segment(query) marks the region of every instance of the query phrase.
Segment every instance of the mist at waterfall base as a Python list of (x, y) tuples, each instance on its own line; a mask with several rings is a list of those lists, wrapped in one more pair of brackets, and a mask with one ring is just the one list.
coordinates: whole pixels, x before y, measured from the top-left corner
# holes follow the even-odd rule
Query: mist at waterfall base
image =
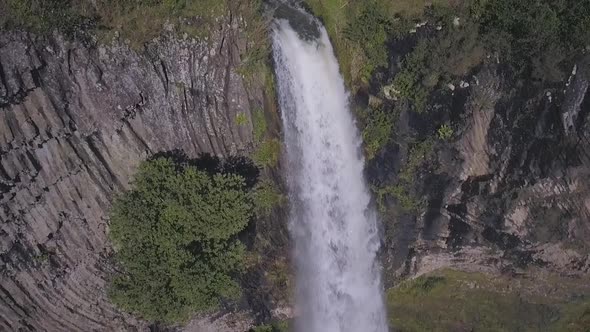
[(370, 195), (363, 177), (363, 162), (360, 137), (349, 108), (348, 97), (331, 44), (324, 28), (320, 26), (320, 37), (313, 40), (302, 39), (286, 20), (276, 20), (273, 32), (273, 53), (275, 62), (279, 101), (283, 121), (288, 183), (291, 206), (290, 230), (294, 241), (294, 259), (297, 271), (295, 331), (300, 332), (384, 332), (388, 330), (382, 292), (380, 269), (376, 256), (380, 244), (375, 213), (370, 207)]

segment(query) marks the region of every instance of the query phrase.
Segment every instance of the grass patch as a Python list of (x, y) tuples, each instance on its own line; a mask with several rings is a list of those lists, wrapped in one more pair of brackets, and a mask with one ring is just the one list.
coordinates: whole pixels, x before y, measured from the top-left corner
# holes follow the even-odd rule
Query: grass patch
[(286, 332), (290, 331), (289, 326), (289, 322), (287, 321), (277, 321), (267, 325), (258, 326), (251, 329), (250, 328), (250, 332)]
[(268, 131), (268, 125), (264, 111), (262, 109), (258, 109), (253, 112), (253, 133), (256, 149), (252, 154), (252, 158), (259, 167), (274, 167), (277, 165), (280, 158), (281, 148), (281, 143), (278, 139), (267, 137)]
[(94, 26), (95, 19), (92, 14), (92, 8), (89, 3), (82, 1), (60, 0), (5, 0), (0, 2), (0, 28), (5, 29), (23, 28), (41, 34), (49, 34), (56, 29), (71, 37), (79, 36), (80, 31), (86, 27)]
[(257, 216), (270, 216), (273, 209), (282, 205), (286, 200), (286, 199), (279, 189), (275, 183), (270, 180), (266, 179), (258, 183), (254, 190), (253, 195), (254, 209)]
[[(548, 298), (541, 287), (550, 289), (556, 285), (548, 284), (541, 286), (534, 281), (492, 277), (483, 274), (446, 270), (442, 270), (404, 283), (387, 291), (387, 303), (391, 326), (405, 332), (418, 331), (554, 331), (587, 331), (590, 320), (590, 298), (582, 296), (577, 300), (568, 300), (567, 296), (560, 298)], [(523, 288), (538, 287), (538, 294), (523, 292)]]
[(253, 119), (252, 117), (253, 125), (253, 132), (254, 138), (256, 142), (262, 142), (266, 135), (268, 127), (264, 111), (261, 109), (256, 109), (253, 113)]
[(139, 49), (147, 42), (152, 40), (160, 35), (165, 24), (173, 24), (178, 33), (186, 33), (191, 37), (202, 38), (208, 35), (216, 19), (228, 13), (229, 9), (229, 2), (222, 0), (201, 0), (197, 1), (181, 0), (135, 0), (129, 1), (103, 0), (97, 2), (96, 14), (100, 19), (100, 25), (99, 34), (101, 39), (106, 41), (110, 39), (115, 31), (119, 32), (122, 38), (129, 40), (133, 48)]
[(281, 146), (281, 142), (277, 139), (272, 138), (264, 141), (259, 145), (257, 149), (253, 154), (252, 158), (257, 165), (261, 167), (276, 167), (280, 158)]
[(187, 33), (191, 37), (202, 38), (208, 36), (219, 18), (229, 13), (230, 9), (246, 21), (245, 29), (246, 39), (255, 46), (249, 46), (243, 61), (249, 65), (259, 60), (268, 49), (266, 34), (266, 25), (260, 14), (262, 4), (261, 0), (245, 0), (236, 2), (228, 0), (125, 0), (99, 0), (95, 1), (79, 0), (0, 0), (0, 27), (6, 29), (23, 28), (39, 34), (48, 34), (56, 30), (73, 38), (90, 33), (96, 33), (101, 41), (109, 41), (117, 31), (122, 38), (129, 40), (132, 47), (138, 49), (161, 34), (165, 24), (170, 23), (179, 34)]
[(247, 124), (248, 122), (248, 118), (246, 114), (247, 113), (241, 112), (237, 114), (236, 113), (235, 121), (238, 126), (243, 126)]

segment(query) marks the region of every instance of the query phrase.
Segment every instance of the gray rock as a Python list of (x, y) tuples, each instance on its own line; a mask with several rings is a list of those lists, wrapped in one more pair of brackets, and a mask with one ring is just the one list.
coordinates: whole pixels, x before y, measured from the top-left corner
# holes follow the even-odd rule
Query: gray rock
[(190, 157), (202, 152), (223, 156), (248, 152), (252, 146), (252, 120), (240, 127), (235, 122), (236, 113), (249, 115), (252, 109), (262, 107), (262, 88), (251, 85), (247, 91), (243, 77), (238, 74), (240, 47), (245, 44), (237, 19), (234, 15), (234, 22), (224, 19), (219, 22), (208, 42), (184, 39), (168, 34), (150, 43), (138, 53), (116, 39), (112, 44), (89, 48), (56, 35), (45, 40), (18, 31), (0, 33), (0, 292), (0, 331), (123, 331), (146, 330), (147, 324), (122, 313), (110, 304), (106, 296), (106, 283), (113, 271), (109, 258), (111, 251), (107, 238), (109, 209), (113, 195), (128, 187), (139, 162), (157, 151), (183, 149)]
[[(490, 273), (545, 271), (586, 278), (590, 275), (590, 181), (590, 70), (588, 58), (578, 62), (577, 73), (564, 93), (552, 90), (549, 102), (546, 90), (541, 87), (531, 91), (520, 90), (498, 72), (494, 65), (484, 66), (477, 74), (478, 83), (470, 86), (468, 97), (454, 96), (459, 103), (453, 111), (460, 115), (454, 125), (456, 140), (435, 144), (434, 151), (416, 174), (408, 190), (425, 201), (424, 208), (414, 215), (403, 213), (392, 199), (389, 204), (392, 217), (384, 222), (387, 233), (384, 257), (387, 283), (392, 284), (401, 279), (446, 267)], [(384, 159), (375, 161), (373, 178), (380, 180), (387, 165), (398, 165), (409, 147), (400, 139), (392, 149), (383, 153)], [(400, 133), (409, 125), (402, 113), (394, 131)]]

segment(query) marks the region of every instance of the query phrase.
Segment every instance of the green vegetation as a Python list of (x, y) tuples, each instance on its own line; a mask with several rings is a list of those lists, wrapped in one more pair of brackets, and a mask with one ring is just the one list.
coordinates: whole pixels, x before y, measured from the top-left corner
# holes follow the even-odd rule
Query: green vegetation
[(274, 208), (281, 206), (285, 202), (286, 198), (282, 195), (281, 191), (277, 187), (275, 183), (270, 180), (267, 179), (260, 181), (254, 189), (253, 195), (253, 199), (255, 211), (256, 215), (261, 216), (269, 216)]
[(401, 98), (410, 101), (416, 111), (420, 112), (427, 109), (429, 97), (433, 91), (442, 89), (450, 82), (465, 76), (474, 68), (484, 61), (486, 53), (496, 52), (502, 62), (511, 66), (512, 72), (523, 77), (554, 81), (563, 80), (573, 61), (590, 43), (590, 2), (574, 0), (526, 0), (522, 1), (502, 0), (427, 1), (397, 1), (375, 0), (353, 2), (345, 0), (305, 0), (311, 10), (323, 20), (334, 45), (346, 81), (353, 92), (367, 83), (375, 69), (388, 66), (387, 42), (406, 36), (414, 27), (412, 22), (425, 19), (431, 24), (440, 25), (440, 31), (418, 39), (416, 47), (405, 58), (393, 83)]
[(386, 213), (386, 207), (385, 200), (389, 197), (395, 198), (402, 210), (408, 213), (417, 213), (423, 202), (408, 189), (413, 187), (417, 172), (419, 168), (429, 157), (433, 153), (434, 143), (432, 138), (420, 142), (416, 143), (409, 149), (407, 158), (403, 166), (399, 171), (396, 183), (373, 187), (373, 191), (377, 197), (377, 203), (379, 208), (382, 213)]
[(396, 112), (388, 112), (381, 108), (369, 108), (359, 114), (359, 117), (362, 123), (362, 136), (365, 148), (365, 155), (369, 160), (374, 158), (378, 152), (388, 144), (391, 139), (394, 123), (397, 116)]
[(379, 188), (374, 188), (373, 190), (377, 197), (377, 202), (380, 212), (385, 213), (386, 211), (385, 199), (387, 196), (391, 196), (395, 198), (398, 202), (403, 210), (407, 212), (416, 212), (420, 206), (418, 200), (411, 195), (407, 190), (406, 187), (399, 184), (397, 185), (390, 185)]
[[(190, 1), (184, 0), (137, 0), (127, 1), (107, 0), (97, 2), (96, 14), (100, 21), (101, 31), (106, 38), (111, 37), (113, 31), (118, 30), (122, 37), (129, 40), (134, 48), (139, 48), (145, 43), (159, 36), (164, 25), (168, 22), (174, 24), (178, 31), (200, 37), (209, 34), (203, 27), (214, 23), (214, 19), (221, 16), (227, 12), (228, 6), (225, 1), (211, 0)], [(205, 21), (205, 26), (204, 24), (189, 18), (197, 17)]]
[[(98, 0), (94, 2), (86, 0), (7, 0), (0, 2), (0, 28), (25, 28), (39, 34), (48, 34), (55, 30), (61, 31), (72, 38), (89, 31), (96, 32), (104, 40), (111, 38), (116, 30), (123, 38), (129, 40), (132, 47), (138, 49), (145, 43), (159, 36), (165, 24), (171, 23), (178, 33), (186, 33), (190, 36), (199, 37), (207, 36), (211, 30), (211, 26), (216, 24), (216, 19), (228, 13), (230, 9), (239, 13), (247, 22), (246, 37), (259, 45), (248, 49), (251, 54), (253, 49), (264, 54), (266, 37), (266, 25), (259, 14), (261, 0), (248, 0), (236, 2), (228, 0), (129, 0), (125, 1), (115, 0)], [(248, 56), (247, 64), (255, 61)]]
[(262, 0), (248, 0), (246, 1), (236, 2), (241, 4), (240, 13), (245, 17), (247, 24), (245, 40), (247, 40), (246, 50), (240, 55), (241, 61), (238, 71), (241, 74), (247, 79), (251, 81), (255, 81), (264, 82), (265, 90), (268, 93), (275, 89), (272, 79), (273, 73), (269, 65), (269, 61), (271, 49), (268, 34), (268, 23), (259, 12), (262, 11)]
[(266, 120), (264, 111), (261, 109), (256, 109), (253, 113), (253, 131), (254, 139), (258, 142), (262, 142), (266, 136), (267, 130), (268, 125)]
[(509, 62), (517, 73), (542, 79), (553, 80), (563, 80), (563, 71), (571, 68), (561, 68), (563, 64), (569, 60), (590, 44), (590, 2), (574, 0), (524, 0), (520, 1), (502, 0), (487, 0), (480, 6), (482, 31), (486, 35), (486, 40), (493, 50), (499, 51), (504, 60)]
[(134, 43), (140, 44), (158, 36), (162, 29), (163, 24), (167, 22), (176, 23), (184, 23), (184, 19), (191, 17), (200, 17), (204, 19), (211, 19), (223, 15), (227, 9), (226, 1), (208, 0), (193, 1), (181, 0), (132, 0), (128, 1), (108, 0), (99, 0), (93, 5), (91, 1), (79, 0), (7, 0), (3, 13), (7, 14), (0, 17), (0, 24), (7, 28), (24, 27), (38, 33), (45, 34), (57, 30), (71, 34), (81, 29), (92, 27), (101, 30), (119, 30), (125, 38), (129, 38)]
[(73, 36), (77, 34), (79, 29), (87, 25), (92, 25), (92, 18), (90, 15), (91, 7), (88, 2), (82, 1), (58, 0), (5, 0), (0, 2), (0, 30), (8, 28), (24, 27), (38, 33), (47, 33), (54, 29), (58, 29), (69, 36)]
[(248, 118), (246, 114), (247, 113), (241, 112), (237, 114), (236, 115), (235, 120), (237, 125), (239, 126), (243, 126), (247, 124), (248, 122)]
[[(395, 77), (393, 84), (400, 96), (412, 102), (415, 111), (420, 112), (424, 111), (428, 103), (428, 97), (433, 90), (443, 88), (448, 82), (466, 75), (483, 60), (485, 52), (478, 31), (478, 25), (467, 20), (457, 27), (451, 24), (435, 37), (420, 40), (412, 52), (407, 55), (402, 64), (402, 69)], [(453, 20), (442, 10), (435, 16), (442, 15), (439, 19), (443, 21)]]
[(236, 237), (246, 227), (252, 215), (253, 207), (243, 176), (235, 174), (210, 174), (186, 164), (178, 164), (167, 158), (158, 158), (142, 163), (135, 178), (132, 189), (116, 199), (113, 205), (109, 235), (114, 245), (116, 261), (121, 265), (123, 273), (115, 277), (110, 287), (109, 296), (116, 305), (145, 319), (170, 323), (186, 321), (195, 311), (215, 309), (222, 300), (236, 299), (241, 291), (235, 278), (241, 271), (245, 247)]
[(360, 47), (363, 51), (366, 59), (364, 65), (360, 70), (360, 79), (366, 82), (374, 70), (379, 67), (386, 67), (388, 64), (388, 55), (385, 46), (388, 36), (393, 25), (393, 21), (391, 21), (384, 12), (382, 6), (376, 3), (375, 5), (364, 6), (359, 15), (353, 18), (349, 24), (344, 30), (344, 36), (351, 42)]
[(277, 138), (268, 138), (268, 126), (265, 114), (262, 109), (258, 109), (253, 112), (253, 132), (255, 143), (257, 146), (256, 150), (252, 153), (252, 158), (259, 167), (274, 167), (277, 165), (280, 158), (281, 148), (281, 143)]
[(404, 0), (399, 1), (377, 0), (358, 1), (338, 0), (305, 0), (306, 4), (310, 7), (313, 13), (322, 19), (331, 38), (337, 54), (345, 80), (353, 91), (361, 86), (366, 85), (372, 73), (376, 68), (387, 65), (387, 52), (385, 43), (392, 37), (397, 39), (407, 34), (413, 26), (412, 20), (422, 17), (426, 8), (430, 4), (437, 6), (447, 6), (449, 1), (445, 0), (426, 1)]
[(428, 73), (427, 65), (429, 58), (429, 50), (427, 42), (420, 42), (416, 47), (413, 52), (405, 57), (402, 67), (402, 71), (397, 74), (394, 80), (393, 85), (401, 97), (409, 100), (413, 102), (415, 107), (415, 111), (422, 112), (425, 108), (429, 91), (422, 84), (423, 80)]
[(447, 124), (444, 124), (437, 130), (438, 138), (445, 141), (451, 139), (454, 133), (454, 131), (451, 126)]
[[(406, 332), (421, 331), (537, 331), (587, 331), (590, 321), (590, 301), (586, 281), (561, 278), (551, 281), (487, 276), (483, 274), (446, 270), (442, 270), (403, 283), (395, 288), (389, 289), (387, 293), (387, 302), (391, 326), (395, 326), (400, 331)], [(567, 286), (563, 294), (556, 295), (555, 289), (562, 287), (561, 283)], [(553, 295), (548, 296), (546, 289), (553, 289)]]
[(433, 151), (433, 142), (430, 138), (423, 141), (418, 143), (417, 143), (410, 149), (405, 165), (399, 173), (399, 177), (400, 181), (410, 184), (413, 182), (416, 173), (420, 165), (430, 156)]
[(252, 156), (252, 158), (256, 164), (262, 167), (275, 167), (278, 163), (280, 157), (281, 149), (281, 142), (277, 139), (268, 139), (262, 142)]
[(261, 72), (264, 72), (267, 65), (267, 61), (270, 55), (270, 44), (268, 39), (267, 22), (263, 21), (260, 17), (252, 16), (250, 28), (246, 32), (247, 36), (246, 37), (249, 42), (246, 52), (241, 57), (241, 63), (238, 71), (243, 75), (247, 77), (251, 77)]
[(41, 264), (49, 261), (51, 253), (47, 251), (43, 250), (40, 254), (33, 257), (33, 258), (36, 262)]
[(279, 322), (274, 322), (269, 325), (265, 325), (252, 328), (250, 331), (253, 332), (288, 332), (289, 330), (289, 325), (288, 321), (277, 321)]

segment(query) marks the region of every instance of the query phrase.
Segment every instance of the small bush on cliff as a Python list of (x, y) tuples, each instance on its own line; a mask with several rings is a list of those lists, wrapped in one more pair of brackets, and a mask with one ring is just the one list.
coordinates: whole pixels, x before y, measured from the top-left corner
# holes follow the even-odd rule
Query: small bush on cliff
[(454, 133), (454, 131), (452, 127), (448, 124), (444, 124), (438, 128), (437, 133), (439, 139), (444, 140), (449, 140), (453, 137)]
[(253, 212), (253, 207), (244, 177), (236, 174), (211, 174), (192, 166), (178, 164), (167, 158), (156, 158), (141, 165), (131, 190), (125, 193), (114, 202), (111, 218), (110, 236), (116, 251), (115, 257), (123, 269), (123, 273), (113, 279), (109, 294), (113, 302), (125, 310), (135, 313), (146, 319), (169, 323), (184, 321), (195, 311), (212, 309), (218, 306), (221, 300), (234, 299), (241, 293), (235, 278), (242, 268), (244, 246), (236, 237), (246, 227)]
[(374, 158), (391, 140), (393, 129), (397, 115), (395, 112), (389, 112), (381, 108), (368, 108), (359, 114), (362, 130), (362, 136), (365, 147), (365, 156), (370, 160)]
[(262, 142), (252, 156), (253, 159), (256, 164), (261, 167), (276, 167), (278, 163), (280, 158), (281, 148), (281, 142), (277, 139), (268, 139)]
[(257, 216), (269, 216), (272, 212), (273, 209), (280, 206), (284, 203), (286, 199), (279, 189), (275, 183), (268, 179), (266, 179), (259, 182), (254, 189), (252, 196), (254, 205), (254, 209)]

